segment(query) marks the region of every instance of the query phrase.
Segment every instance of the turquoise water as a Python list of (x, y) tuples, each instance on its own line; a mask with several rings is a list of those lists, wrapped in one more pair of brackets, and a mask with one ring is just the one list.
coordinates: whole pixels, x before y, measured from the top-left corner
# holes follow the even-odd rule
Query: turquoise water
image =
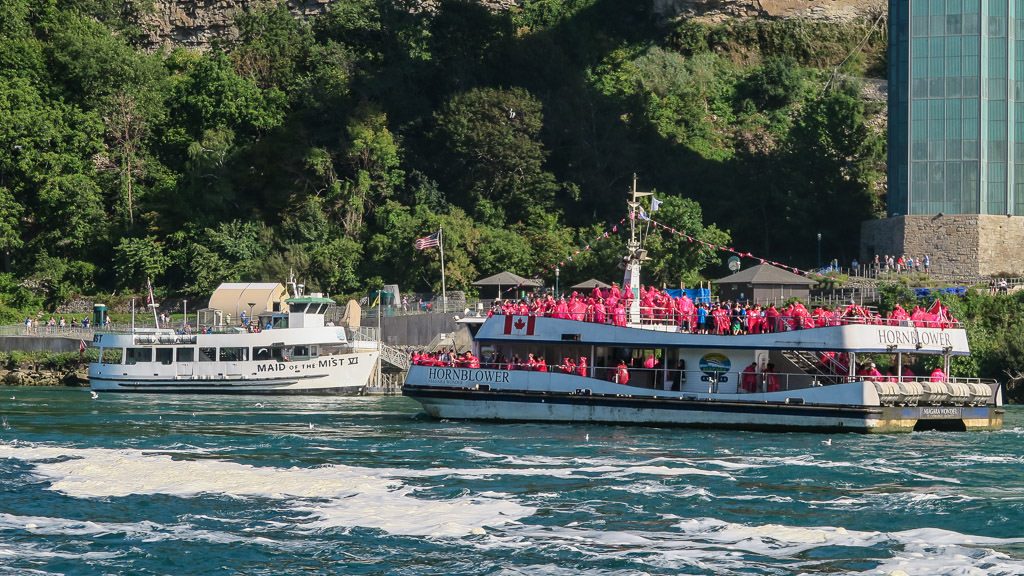
[(992, 433), (920, 433), (898, 436), (779, 434), (586, 425), (497, 424), (430, 420), (409, 399), (380, 397), (319, 399), (104, 394), (93, 401), (86, 390), (0, 388), (0, 574), (603, 574), (1024, 574), (1024, 410), (1010, 406), (1004, 431)]

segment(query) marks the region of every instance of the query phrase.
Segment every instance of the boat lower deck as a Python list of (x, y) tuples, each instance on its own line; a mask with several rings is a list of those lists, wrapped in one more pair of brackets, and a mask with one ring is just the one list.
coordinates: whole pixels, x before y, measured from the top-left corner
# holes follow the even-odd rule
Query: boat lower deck
[(739, 399), (684, 398), (590, 393), (583, 389), (573, 392), (536, 391), (407, 385), (403, 389), (403, 394), (419, 401), (429, 415), (439, 418), (523, 421), (589, 422), (784, 431), (870, 432), (875, 433), (908, 432), (926, 429), (953, 430), (993, 430), (1001, 428), (1003, 411), (995, 406), (880, 406), (826, 405), (779, 401), (750, 401)]

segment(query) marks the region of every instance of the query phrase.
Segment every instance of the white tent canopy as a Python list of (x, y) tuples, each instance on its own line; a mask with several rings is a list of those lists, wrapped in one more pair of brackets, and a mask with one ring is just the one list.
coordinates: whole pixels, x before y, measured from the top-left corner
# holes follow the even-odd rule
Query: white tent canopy
[(256, 316), (265, 311), (286, 311), (284, 303), (289, 296), (287, 291), (281, 283), (222, 283), (214, 292), (209, 301), (209, 308), (220, 310), (235, 318), (239, 318), (241, 311)]

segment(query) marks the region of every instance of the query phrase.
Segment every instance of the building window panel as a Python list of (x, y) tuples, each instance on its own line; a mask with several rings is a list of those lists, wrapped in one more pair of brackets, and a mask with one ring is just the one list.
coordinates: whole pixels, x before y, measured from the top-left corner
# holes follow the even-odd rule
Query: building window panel
[(954, 15), (952, 14), (946, 16), (946, 22), (945, 33), (948, 35), (960, 35), (962, 31), (962, 17), (958, 14)]
[(945, 142), (946, 153), (945, 155), (946, 159), (953, 160), (957, 160), (961, 158), (961, 152), (962, 142), (958, 139), (950, 139)]
[(929, 20), (927, 16), (914, 16), (913, 18), (912, 33), (914, 37), (926, 37), (928, 34), (928, 22)]
[(966, 138), (963, 142), (963, 151), (962, 158), (970, 160), (978, 160), (978, 144), (976, 140), (966, 140)]
[(961, 94), (961, 79), (958, 77), (951, 77), (946, 79), (945, 97), (950, 98), (958, 98)]
[(925, 98), (928, 96), (929, 86), (929, 80), (926, 78), (912, 80), (912, 98)]
[(962, 54), (965, 56), (978, 56), (980, 53), (980, 38), (977, 36), (965, 36), (960, 38), (961, 42)]

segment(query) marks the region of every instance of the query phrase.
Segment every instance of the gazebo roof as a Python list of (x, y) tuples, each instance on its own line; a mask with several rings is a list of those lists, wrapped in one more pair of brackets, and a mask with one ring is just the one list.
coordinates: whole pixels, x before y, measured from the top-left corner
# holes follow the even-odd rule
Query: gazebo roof
[(571, 289), (576, 290), (588, 289), (597, 288), (609, 288), (611, 285), (601, 281), (593, 278), (584, 281), (579, 283), (571, 287)]
[(717, 284), (741, 284), (762, 285), (790, 285), (811, 286), (816, 285), (816, 281), (781, 268), (766, 264), (761, 264), (740, 271), (736, 273), (714, 281)]
[(528, 279), (508, 271), (504, 271), (499, 273), (473, 282), (473, 286), (529, 286), (538, 287), (543, 285), (542, 281), (538, 279)]

